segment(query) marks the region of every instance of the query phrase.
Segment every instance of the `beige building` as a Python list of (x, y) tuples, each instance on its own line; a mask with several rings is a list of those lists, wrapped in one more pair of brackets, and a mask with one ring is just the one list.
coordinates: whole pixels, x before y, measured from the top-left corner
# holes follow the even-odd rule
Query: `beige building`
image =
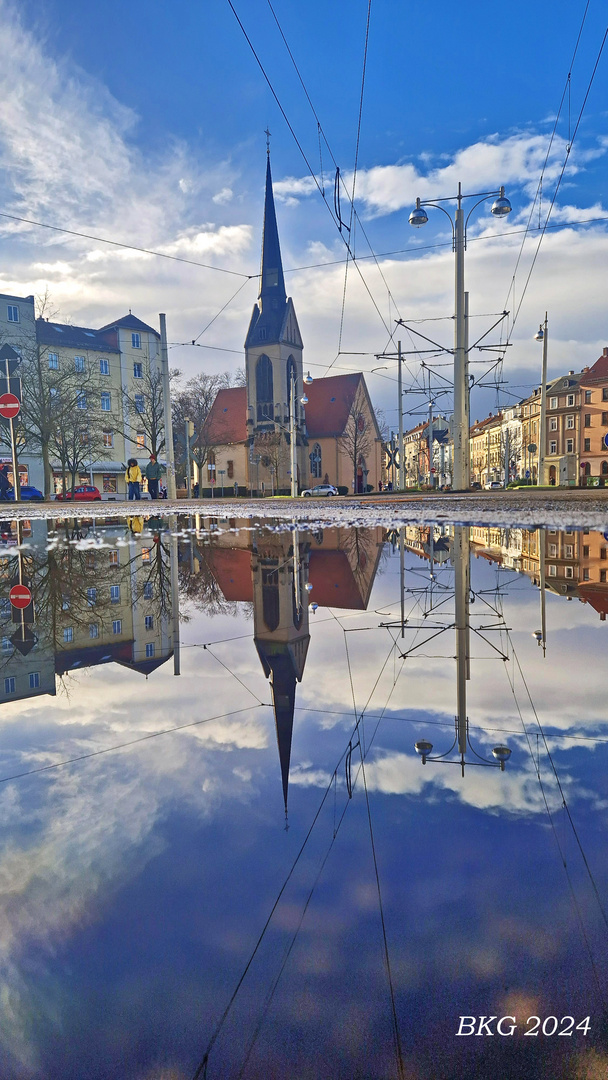
[(587, 486), (608, 486), (608, 347), (604, 347), (602, 356), (588, 371), (584, 372), (579, 385), (583, 394), (580, 457), (580, 471), (581, 483)]

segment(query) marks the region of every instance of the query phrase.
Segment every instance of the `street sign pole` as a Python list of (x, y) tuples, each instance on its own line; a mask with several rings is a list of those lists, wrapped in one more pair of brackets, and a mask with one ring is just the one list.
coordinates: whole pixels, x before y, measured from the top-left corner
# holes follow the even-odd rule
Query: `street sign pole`
[[(2, 413), (8, 418), (9, 422), (12, 461), (14, 498), (15, 502), (21, 502), (20, 486), (13, 417), (13, 412)], [(8, 390), (10, 387), (9, 357), (7, 354), (4, 358), (6, 386)], [(20, 404), (19, 399), (15, 399), (17, 403), (17, 409), (14, 415), (18, 415), (20, 408)], [(2, 398), (13, 398), (14, 396), (9, 393), (2, 395)], [(10, 404), (6, 407), (10, 410)]]

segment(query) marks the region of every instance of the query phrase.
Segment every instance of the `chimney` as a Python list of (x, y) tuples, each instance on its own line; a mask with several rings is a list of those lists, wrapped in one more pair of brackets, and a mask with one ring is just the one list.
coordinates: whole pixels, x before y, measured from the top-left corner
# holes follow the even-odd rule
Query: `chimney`
[(574, 370), (571, 370), (567, 373), (571, 376), (573, 376), (575, 374)]
[(603, 350), (603, 356), (608, 356), (608, 347), (604, 347)]
[(602, 612), (600, 614), (600, 621), (606, 621), (606, 613)]
[(587, 373), (590, 369), (589, 366), (585, 366), (583, 369), (583, 373)]

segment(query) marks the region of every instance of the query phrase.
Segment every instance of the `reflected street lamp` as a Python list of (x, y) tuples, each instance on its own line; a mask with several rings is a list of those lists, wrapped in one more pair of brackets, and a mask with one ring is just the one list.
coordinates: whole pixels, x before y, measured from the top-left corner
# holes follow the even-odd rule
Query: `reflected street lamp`
[(538, 466), (537, 487), (545, 484), (544, 469), (546, 446), (546, 394), (547, 372), (548, 326), (547, 313), (545, 313), (544, 325), (541, 323), (537, 332), (533, 338), (537, 341), (541, 341), (543, 345), (541, 376), (541, 396), (539, 430), (539, 447)]
[[(464, 254), (466, 247), (468, 221), (474, 209), (489, 198), (494, 198), (491, 208), (492, 215), (500, 217), (508, 215), (512, 208), (502, 186), (496, 191), (463, 196), (459, 182), (457, 196), (451, 198), (422, 201), (417, 197), (415, 207), (409, 215), (409, 224), (419, 229), (429, 221), (424, 206), (433, 206), (441, 210), (450, 220), (453, 236), (453, 248), (455, 255), (455, 328), (454, 351), (454, 464), (453, 489), (458, 490), (468, 490), (470, 482), (468, 397), (467, 378), (467, 321), (464, 279)], [(462, 205), (463, 198), (478, 198), (465, 220)], [(457, 204), (454, 220), (441, 203), (454, 201), (455, 197)]]

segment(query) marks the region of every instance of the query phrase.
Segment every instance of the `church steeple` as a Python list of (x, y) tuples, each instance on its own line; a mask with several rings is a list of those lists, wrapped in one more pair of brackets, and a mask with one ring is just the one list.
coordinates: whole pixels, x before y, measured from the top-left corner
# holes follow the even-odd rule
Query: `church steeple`
[(269, 314), (271, 310), (280, 311), (282, 320), (284, 313), (284, 308), (287, 298), (285, 287), (275, 208), (273, 193), (270, 157), (268, 153), (267, 161), (264, 216), (259, 301), (262, 313)]

